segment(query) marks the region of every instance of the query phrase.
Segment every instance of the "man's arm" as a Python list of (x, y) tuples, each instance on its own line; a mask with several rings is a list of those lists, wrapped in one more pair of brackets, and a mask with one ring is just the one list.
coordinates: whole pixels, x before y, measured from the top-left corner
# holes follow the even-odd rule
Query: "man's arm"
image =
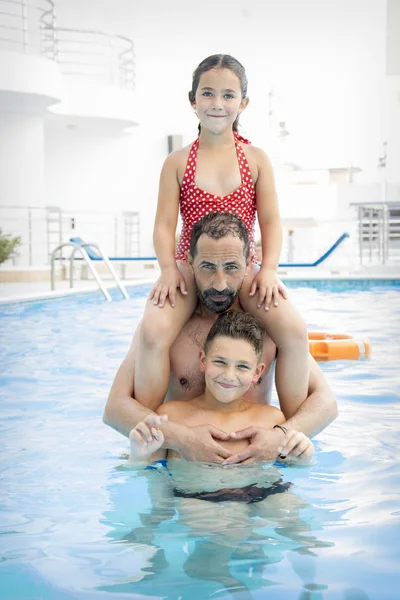
[[(135, 358), (139, 341), (140, 331), (140, 324), (134, 335), (131, 345), (127, 354), (117, 372), (108, 397), (103, 416), (103, 422), (116, 430), (124, 436), (129, 437), (129, 433), (138, 423), (143, 421), (150, 415), (159, 408), (160, 403), (153, 404), (149, 406), (144, 405), (134, 398), (134, 388)], [(165, 440), (163, 447), (173, 449), (178, 451), (176, 447), (179, 441), (180, 436), (179, 434), (183, 435), (183, 426), (168, 421), (163, 427), (163, 431)]]
[[(160, 403), (145, 406), (133, 397), (135, 393), (134, 387), (135, 355), (137, 350), (140, 332), (139, 325), (133, 338), (131, 346), (116, 375), (108, 397), (103, 416), (103, 422), (127, 437), (132, 429), (159, 408)], [(197, 457), (197, 461), (212, 462), (220, 462), (232, 454), (217, 443), (214, 439), (229, 440), (229, 435), (209, 426), (191, 427), (169, 421), (162, 426), (164, 437), (163, 448), (174, 450), (187, 460), (194, 460), (193, 456)]]
[[(316, 435), (330, 424), (338, 415), (338, 410), (336, 401), (330, 388), (321, 370), (313, 358), (310, 355), (310, 369), (308, 395), (307, 399), (303, 402), (297, 410), (285, 423), (285, 427), (302, 432), (308, 437), (311, 438)], [(285, 436), (280, 451), (280, 456), (296, 458), (298, 450)]]
[[(286, 408), (284, 427), (302, 432), (309, 437), (315, 436), (332, 422), (338, 415), (337, 403), (329, 386), (321, 370), (314, 359), (310, 356), (310, 368), (308, 397), (292, 415)], [(278, 428), (267, 431), (261, 428), (254, 426), (238, 432), (236, 438), (241, 439), (248, 438), (251, 444), (243, 451), (226, 460), (225, 463), (235, 463), (249, 460), (274, 460), (279, 454), (289, 456), (289, 449), (285, 448), (285, 436), (283, 431)]]
[(300, 431), (309, 437), (313, 437), (329, 425), (338, 415), (338, 411), (337, 404), (332, 391), (327, 382), (321, 370), (313, 358), (310, 355), (310, 369), (308, 393), (308, 397), (292, 415), (287, 410), (285, 416), (287, 420), (285, 426)]
[(118, 370), (114, 380), (108, 397), (103, 416), (103, 422), (116, 430), (124, 436), (128, 437), (131, 430), (140, 422), (145, 420), (152, 412), (152, 411), (133, 398), (134, 390), (135, 355), (139, 337), (139, 326), (135, 333), (129, 350), (126, 356)]

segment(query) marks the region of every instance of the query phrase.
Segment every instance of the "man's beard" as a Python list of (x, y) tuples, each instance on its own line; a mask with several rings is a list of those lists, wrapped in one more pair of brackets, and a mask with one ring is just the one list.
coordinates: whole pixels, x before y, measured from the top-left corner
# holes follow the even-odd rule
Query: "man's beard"
[[(229, 289), (226, 289), (222, 291), (218, 291), (214, 289), (205, 290), (204, 292), (201, 292), (198, 287), (195, 281), (195, 286), (198, 298), (201, 304), (205, 306), (209, 311), (217, 314), (222, 313), (228, 310), (234, 303), (239, 294), (240, 289), (235, 292)], [(223, 302), (214, 300), (214, 296), (226, 296), (226, 298)]]

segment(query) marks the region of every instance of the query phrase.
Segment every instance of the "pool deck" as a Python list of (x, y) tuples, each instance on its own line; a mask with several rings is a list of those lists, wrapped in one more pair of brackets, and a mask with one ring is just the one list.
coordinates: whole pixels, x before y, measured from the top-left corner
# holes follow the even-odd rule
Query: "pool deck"
[[(32, 282), (10, 283), (0, 283), (0, 304), (4, 303), (42, 299), (48, 299), (88, 292), (94, 292), (99, 290), (97, 283), (93, 280), (78, 280), (74, 282), (74, 288), (69, 288), (69, 281), (57, 281), (56, 290), (51, 290), (50, 282)], [(133, 285), (150, 284), (155, 281), (156, 277), (148, 278), (138, 277), (137, 278), (121, 281), (126, 288)], [(115, 283), (110, 280), (102, 280), (107, 289), (111, 289), (116, 287)]]
[[(74, 288), (70, 289), (68, 280), (57, 281), (55, 291), (51, 291), (50, 281), (20, 282), (16, 283), (0, 282), (0, 303), (6, 303), (22, 301), (30, 301), (40, 299), (48, 299), (80, 293), (98, 291), (98, 284), (93, 280), (79, 280), (74, 281)], [(376, 267), (365, 267), (358, 270), (348, 270), (341, 268), (336, 270), (315, 268), (311, 269), (300, 269), (288, 268), (277, 270), (283, 281), (288, 280), (294, 281), (299, 280), (362, 280), (366, 279), (381, 280), (400, 280), (400, 265), (388, 265)], [(150, 276), (144, 277), (142, 273), (134, 277), (121, 281), (125, 287), (143, 284), (152, 284), (160, 274), (158, 268)], [(105, 287), (109, 289), (117, 287), (112, 280), (103, 279)]]

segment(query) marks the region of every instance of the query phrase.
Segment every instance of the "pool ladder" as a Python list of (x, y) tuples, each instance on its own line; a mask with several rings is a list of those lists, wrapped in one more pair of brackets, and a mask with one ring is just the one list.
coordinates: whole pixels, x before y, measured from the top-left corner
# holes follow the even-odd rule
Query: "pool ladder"
[[(68, 247), (72, 248), (71, 254), (69, 258), (70, 265), (69, 274), (70, 288), (74, 288), (74, 272), (73, 265), (75, 258), (75, 254), (79, 252), (82, 258), (86, 263), (97, 283), (106, 300), (111, 303), (112, 299), (101, 278), (86, 250), (85, 247), (94, 248), (98, 253), (104, 262), (125, 299), (129, 299), (129, 296), (125, 288), (108, 258), (97, 244), (93, 243), (84, 243), (78, 244), (71, 242), (65, 242), (54, 249), (51, 254), (51, 289), (55, 291), (55, 263), (57, 259), (56, 255), (64, 248)], [(59, 259), (63, 260), (62, 255)]]

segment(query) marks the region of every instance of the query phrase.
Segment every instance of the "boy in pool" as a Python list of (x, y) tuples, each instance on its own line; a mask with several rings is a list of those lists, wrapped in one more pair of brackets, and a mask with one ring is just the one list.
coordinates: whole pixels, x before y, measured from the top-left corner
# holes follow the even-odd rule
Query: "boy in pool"
[(130, 461), (135, 463), (143, 461), (176, 458), (180, 458), (179, 454), (172, 450), (160, 450), (164, 438), (161, 428), (169, 417), (175, 422), (191, 426), (208, 424), (230, 433), (230, 440), (220, 443), (234, 452), (241, 451), (250, 441), (235, 439), (235, 431), (255, 425), (267, 428), (280, 427), (286, 434), (285, 443), (299, 452), (295, 462), (308, 463), (314, 451), (311, 441), (303, 433), (288, 429), (283, 425), (285, 418), (281, 410), (271, 406), (251, 403), (246, 398), (246, 393), (252, 385), (256, 384), (263, 372), (265, 367), (261, 360), (265, 331), (256, 318), (249, 314), (235, 311), (230, 311), (219, 316), (209, 332), (203, 349), (200, 353), (200, 367), (205, 376), (205, 391), (201, 396), (189, 401), (169, 401), (161, 405), (157, 411), (158, 415), (151, 415), (137, 425), (129, 434), (131, 448)]

